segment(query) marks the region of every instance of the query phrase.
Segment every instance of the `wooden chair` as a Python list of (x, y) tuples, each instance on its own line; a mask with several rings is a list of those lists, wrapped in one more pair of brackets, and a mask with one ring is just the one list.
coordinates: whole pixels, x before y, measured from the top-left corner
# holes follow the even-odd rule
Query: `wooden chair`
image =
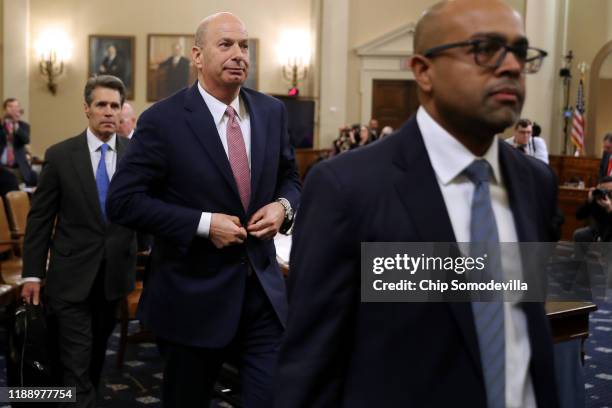
[(13, 238), (20, 241), (20, 247), (23, 247), (23, 239), (25, 235), (25, 230), (27, 221), (27, 217), (31, 206), (29, 197), (27, 193), (23, 191), (10, 191), (5, 195), (6, 203), (6, 209), (8, 216), (9, 222), (12, 232)]
[(20, 289), (21, 283), (22, 265), (21, 258), (15, 255), (15, 247), (20, 244), (19, 240), (14, 240), (8, 220), (8, 216), (4, 204), (3, 200), (0, 199), (0, 258), (0, 285), (10, 285), (10, 290), (7, 286), (3, 286), (6, 290), (3, 291), (3, 297), (7, 296), (11, 298), (18, 295)]
[(117, 355), (117, 360), (116, 364), (118, 369), (122, 369), (126, 350), (128, 344), (135, 344), (145, 342), (153, 342), (154, 338), (153, 334), (143, 328), (142, 324), (137, 332), (128, 335), (128, 330), (129, 322), (136, 319), (136, 313), (138, 305), (143, 289), (143, 279), (147, 272), (150, 254), (147, 252), (139, 252), (137, 256), (137, 269), (136, 273), (137, 279), (134, 290), (124, 299), (120, 302), (119, 316), (120, 330), (119, 345)]

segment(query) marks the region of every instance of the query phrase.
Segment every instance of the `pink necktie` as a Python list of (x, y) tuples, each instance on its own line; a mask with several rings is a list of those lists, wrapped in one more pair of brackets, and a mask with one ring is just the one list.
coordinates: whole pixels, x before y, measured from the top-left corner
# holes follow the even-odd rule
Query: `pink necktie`
[(225, 111), (229, 118), (226, 131), (228, 147), (228, 153), (230, 165), (237, 185), (241, 201), (245, 210), (247, 210), (249, 203), (251, 190), (250, 183), (250, 172), (247, 154), (244, 140), (234, 109), (229, 105)]

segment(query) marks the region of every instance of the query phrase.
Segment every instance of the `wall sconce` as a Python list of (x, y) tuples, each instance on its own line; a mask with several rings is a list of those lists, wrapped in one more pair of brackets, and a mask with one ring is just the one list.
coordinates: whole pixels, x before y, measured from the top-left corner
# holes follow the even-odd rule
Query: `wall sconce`
[(48, 89), (54, 96), (57, 91), (57, 85), (56, 80), (64, 71), (64, 64), (69, 59), (72, 46), (68, 36), (63, 31), (52, 29), (41, 34), (35, 46), (39, 62), (39, 69), (40, 73), (46, 80)]
[(307, 77), (311, 54), (310, 37), (306, 30), (288, 30), (282, 33), (280, 44), (278, 49), (279, 61), (282, 67), (283, 78), (291, 84), (291, 89), (287, 92), (291, 96), (295, 96), (299, 95), (298, 82), (303, 80)]

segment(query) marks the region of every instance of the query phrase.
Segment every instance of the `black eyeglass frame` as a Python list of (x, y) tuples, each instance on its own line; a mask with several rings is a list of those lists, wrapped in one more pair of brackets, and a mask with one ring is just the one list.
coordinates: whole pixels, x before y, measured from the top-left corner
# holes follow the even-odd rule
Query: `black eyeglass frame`
[[(484, 42), (497, 42), (504, 50), (494, 65), (485, 65), (480, 63), (476, 52), (473, 52), (475, 64), (487, 68), (495, 69), (499, 68), (506, 57), (508, 52), (512, 52), (519, 61), (522, 60), (517, 53), (520, 46), (506, 44), (500, 41), (496, 41), (489, 39), (474, 39), (465, 41), (446, 44), (441, 45), (430, 48), (419, 54), (427, 58), (431, 58), (434, 57), (441, 52), (449, 49), (469, 46), (475, 49), (480, 44)], [(538, 60), (542, 62), (548, 54), (545, 50), (533, 47), (525, 47), (525, 50), (535, 50), (540, 54), (530, 59), (525, 58), (522, 62), (526, 67), (528, 63)], [(523, 67), (523, 71), (527, 73), (537, 73), (541, 67), (541, 63), (536, 71), (526, 71)]]

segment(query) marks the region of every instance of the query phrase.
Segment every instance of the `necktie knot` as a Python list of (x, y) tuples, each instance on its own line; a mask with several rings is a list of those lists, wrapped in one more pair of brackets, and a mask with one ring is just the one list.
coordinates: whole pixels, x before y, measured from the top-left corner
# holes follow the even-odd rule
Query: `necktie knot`
[(226, 113), (227, 114), (229, 119), (229, 123), (234, 127), (238, 125), (236, 118), (236, 112), (232, 106), (227, 106)]
[(105, 155), (108, 150), (109, 146), (105, 143), (100, 146), (101, 155), (104, 156), (105, 156)]
[(491, 167), (486, 160), (475, 160), (464, 170), (464, 174), (469, 178), (471, 182), (477, 185), (482, 183), (489, 182), (491, 174)]

